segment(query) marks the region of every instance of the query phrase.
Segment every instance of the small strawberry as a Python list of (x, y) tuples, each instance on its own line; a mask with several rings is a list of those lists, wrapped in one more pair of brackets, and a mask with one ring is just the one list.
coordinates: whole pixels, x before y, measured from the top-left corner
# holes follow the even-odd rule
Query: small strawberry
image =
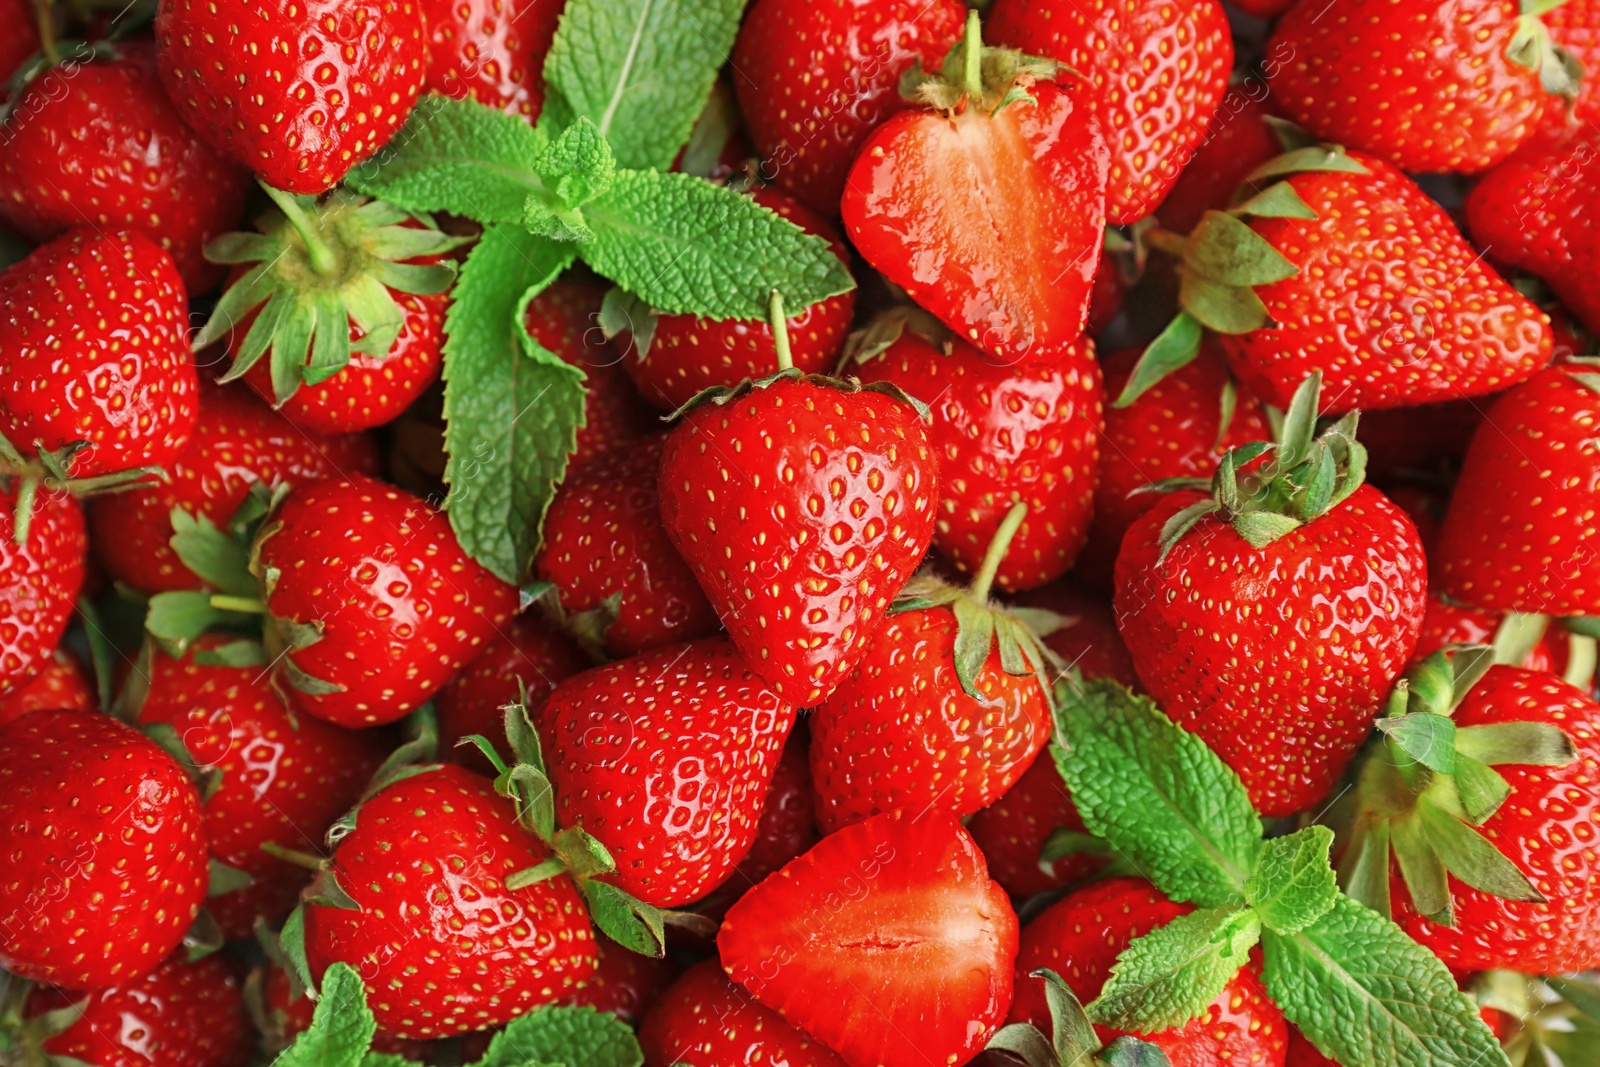
[[(87, 544), (82, 508), (71, 496), (59, 491), (39, 492), (25, 481), (0, 477), (0, 620), (0, 697), (9, 697), (46, 669), (73, 612), (74, 603), (84, 579)], [(36, 494), (25, 500), (18, 495), (31, 492)]]
[(1195, 0), (1181, 5), (1165, 0), (997, 0), (989, 12), (989, 35), (1008, 46), (1056, 60), (1090, 79), (1092, 107), (1111, 155), (1107, 214), (1112, 223), (1126, 226), (1151, 214), (1165, 197), (1204, 135), (1223, 97), (1235, 57), (1226, 13), (1218, 0)]
[(799, 0), (756, 0), (745, 14), (733, 52), (734, 85), (753, 143), (764, 158), (765, 175), (827, 217), (836, 216), (850, 166), (863, 140), (880, 123), (907, 106), (897, 90), (901, 77), (916, 64), (933, 68), (961, 35), (964, 7), (956, 0), (914, 3), (903, 0), (828, 0), (823, 5)]
[(211, 3), (198, 0), (159, 0), (155, 26), (162, 80), (178, 112), (207, 142), (255, 171), (269, 186), (294, 194), (318, 194), (338, 183), (350, 169), (380, 149), (405, 122), (423, 86), (429, 60), (424, 17), (420, 0), (376, 0), (357, 9), (337, 12), (298, 0)]
[(574, 627), (615, 656), (625, 656), (715, 633), (719, 627), (716, 614), (662, 524), (658, 493), (658, 473), (664, 435), (657, 436), (599, 454), (569, 469), (546, 514), (541, 548), (533, 564), (537, 576), (556, 585), (560, 604)]
[(964, 829), (948, 813), (896, 811), (874, 817), (831, 835), (744, 895), (730, 910), (716, 939), (726, 973), (760, 1002), (828, 1046), (848, 1064), (903, 1067), (968, 1063), (998, 1028), (1012, 994), (1017, 922), (1002, 889), (989, 878), (982, 855)]
[(975, 573), (1012, 504), (1027, 503), (1028, 515), (1012, 542), (995, 580), (1000, 590), (1013, 591), (1045, 585), (1070, 569), (1083, 543), (1090, 519), (1103, 426), (1100, 375), (1092, 341), (1087, 338), (1016, 368), (996, 368), (974, 347), (951, 336), (927, 314), (910, 309), (889, 312), (869, 326), (856, 344), (851, 370), (867, 382), (889, 382), (914, 397), (927, 398), (932, 415), (931, 438), (940, 455), (940, 501), (933, 546), (963, 574)]
[(208, 880), (199, 798), (189, 777), (171, 757), (130, 727), (103, 715), (41, 710), (0, 727), (0, 889), (0, 965), (21, 978), (83, 990), (103, 989), (143, 976), (179, 945), (204, 900)]
[(755, 1001), (746, 990), (730, 981), (717, 960), (709, 958), (690, 968), (667, 989), (641, 1026), (639, 1037), (646, 1067), (722, 1067), (735, 1064), (771, 1064), (777, 1067), (847, 1067), (843, 1059), (813, 1038), (790, 1025), (781, 1015)]
[(851, 171), (841, 210), (848, 235), (865, 259), (968, 342), (1005, 365), (1058, 355), (1083, 333), (1104, 236), (1104, 205), (1109, 156), (1098, 125), (1087, 116), (1093, 100), (1078, 80), (1040, 81), (1055, 65), (1035, 63), (1013, 52), (980, 49), (977, 13), (970, 14), (966, 41), (946, 57), (942, 76), (923, 75), (917, 92), (933, 106), (893, 116), (866, 139)]
[(650, 1011), (678, 975), (678, 967), (670, 959), (650, 957), (631, 951), (602, 935), (595, 936), (596, 970), (579, 989), (560, 1003), (573, 1006), (584, 1006), (612, 1014), (631, 1026), (637, 1026)]
[(423, 89), (455, 99), (469, 98), (534, 122), (540, 115), (545, 95), (543, 68), (565, 0), (420, 0), (428, 37), (428, 62)]
[(1024, 898), (1084, 881), (1107, 863), (1104, 851), (1088, 834), (1056, 766), (1048, 754), (1039, 756), (1006, 793), (967, 822), (968, 831), (985, 855), (992, 877), (1015, 898)]
[(53, 656), (46, 659), (38, 673), (28, 682), (0, 695), (0, 726), (33, 711), (50, 710), (97, 711), (98, 699), (93, 682), (72, 654), (58, 647)]
[(1208, 493), (1184, 488), (1167, 496), (1130, 527), (1115, 567), (1117, 623), (1145, 688), (1176, 723), (1200, 736), (1243, 780), (1253, 804), (1266, 816), (1291, 815), (1326, 795), (1364, 738), (1415, 644), (1426, 604), (1426, 562), (1414, 527), (1402, 511), (1361, 480), (1365, 462), (1352, 415), (1314, 438), (1318, 380), (1313, 376), (1297, 393), (1276, 446), (1260, 441), (1234, 450), (1222, 460)]
[[(263, 1052), (277, 1054), (292, 1044), (295, 1038), (313, 1025), (316, 1005), (285, 968), (286, 963), (281, 946), (269, 939), (265, 946), (269, 958), (253, 972), (246, 987), (247, 1005), (262, 1039)], [(435, 1049), (434, 1043), (398, 1037), (380, 1026), (375, 1030), (370, 1049), (374, 1053), (385, 1054), (423, 1063)]]

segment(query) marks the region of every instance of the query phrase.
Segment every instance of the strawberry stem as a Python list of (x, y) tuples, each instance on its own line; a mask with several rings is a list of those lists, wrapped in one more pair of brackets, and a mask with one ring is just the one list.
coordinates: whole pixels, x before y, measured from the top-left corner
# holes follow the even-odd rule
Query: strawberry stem
[(1017, 501), (1008, 512), (990, 543), (982, 564), (969, 590), (969, 597), (981, 603), (987, 600), (998, 570), (1008, 551), (1011, 543), (1027, 514), (1028, 507), (1025, 502)]
[(20, 546), (26, 546), (37, 492), (40, 483), (38, 476), (26, 475), (20, 479), (14, 515), (14, 542)]
[(983, 95), (983, 88), (981, 72), (982, 52), (981, 19), (978, 10), (969, 10), (965, 30), (963, 85), (970, 99), (975, 102), (980, 101)]
[(209, 602), (211, 606), (220, 610), (249, 614), (266, 614), (268, 609), (265, 603), (255, 598), (224, 595), (218, 594), (210, 597)]
[(263, 852), (279, 860), (308, 870), (320, 872), (324, 867), (324, 861), (319, 857), (309, 853), (288, 848), (271, 841), (260, 843), (259, 849)]
[(34, 0), (35, 19), (40, 40), (41, 51), (51, 67), (59, 64), (60, 58), (55, 29), (55, 18), (52, 0)]
[(317, 228), (293, 195), (261, 182), (261, 186), (283, 213), (304, 242), (312, 268), (320, 275), (331, 275), (337, 268), (337, 259), (331, 249), (317, 234)]
[(1183, 258), (1189, 240), (1183, 235), (1157, 228), (1152, 228), (1142, 233), (1142, 238), (1148, 246), (1178, 258)]
[(779, 372), (789, 371), (794, 366), (783, 302), (781, 294), (776, 288), (770, 292), (769, 307), (769, 320), (773, 335), (777, 368)]

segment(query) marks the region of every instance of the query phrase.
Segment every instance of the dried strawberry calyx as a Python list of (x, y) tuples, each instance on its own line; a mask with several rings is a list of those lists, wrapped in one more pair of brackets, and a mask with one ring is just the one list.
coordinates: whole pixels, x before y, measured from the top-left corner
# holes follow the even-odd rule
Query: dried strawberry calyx
[(1000, 1029), (986, 1046), (987, 1053), (1005, 1062), (1020, 1062), (1029, 1067), (1080, 1067), (1089, 1063), (1108, 1067), (1168, 1067), (1170, 1060), (1160, 1047), (1129, 1035), (1122, 1035), (1107, 1044), (1101, 1042), (1084, 1007), (1060, 976), (1047, 967), (1030, 972), (1030, 978), (1044, 981), (1052, 1033), (1048, 1037), (1031, 1023), (1013, 1023)]
[(1431, 654), (1396, 684), (1378, 726), (1384, 743), (1370, 751), (1362, 766), (1340, 879), (1348, 894), (1387, 917), (1391, 912), (1390, 879), (1391, 855), (1416, 911), (1445, 926), (1455, 925), (1448, 875), (1473, 888), (1508, 900), (1541, 901), (1545, 899), (1525, 874), (1477, 829), (1496, 813), (1510, 794), (1510, 784), (1493, 768), (1498, 765), (1565, 766), (1577, 756), (1569, 736), (1552, 724), (1517, 721), (1460, 727), (1450, 718), (1462, 699), (1496, 662), (1495, 649), (1482, 645), (1457, 647)]
[(1060, 71), (1071, 69), (1051, 59), (1027, 55), (1019, 50), (983, 46), (980, 13), (975, 10), (968, 13), (963, 39), (949, 50), (937, 74), (923, 70), (919, 62), (902, 76), (899, 91), (904, 98), (923, 103), (942, 111), (953, 112), (965, 105), (974, 106), (992, 114), (1011, 103), (1021, 100), (1036, 102), (1027, 90), (1035, 80), (1054, 79)]
[(1513, 63), (1537, 71), (1544, 92), (1564, 98), (1569, 106), (1576, 100), (1585, 71), (1583, 64), (1566, 49), (1555, 43), (1540, 16), (1562, 6), (1568, 0), (1522, 0), (1512, 40), (1505, 54)]

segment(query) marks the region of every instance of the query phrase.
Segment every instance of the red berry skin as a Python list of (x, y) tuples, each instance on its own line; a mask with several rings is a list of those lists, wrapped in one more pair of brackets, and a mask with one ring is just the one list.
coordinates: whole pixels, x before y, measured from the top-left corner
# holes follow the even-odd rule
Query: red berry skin
[(429, 61), (426, 30), (420, 0), (365, 0), (356, 8), (341, 0), (255, 0), (212, 3), (205, 0), (160, 0), (155, 25), (162, 80), (176, 109), (204, 140), (251, 169), (269, 185), (296, 194), (318, 194), (338, 183), (348, 171), (385, 145), (406, 120), (422, 88)]
[[(6, 352), (7, 372), (0, 381), (0, 433), (26, 454), (37, 448), (56, 450), (79, 439), (90, 443), (71, 460), (70, 474), (84, 478), (145, 466), (167, 466), (186, 443), (196, 421), (198, 382), (188, 345), (188, 310), (186, 290), (170, 256), (146, 237), (133, 232), (102, 234), (79, 228), (43, 246), (0, 274), (0, 351)], [(61, 321), (79, 324), (70, 333), (56, 328)]]
[(1048, 750), (1040, 754), (1013, 786), (990, 806), (974, 814), (966, 826), (985, 856), (992, 876), (1015, 898), (1021, 899), (1085, 880), (1106, 864), (1105, 858), (1088, 853), (1074, 853), (1052, 862), (1048, 874), (1040, 865), (1041, 850), (1055, 829), (1088, 833)]
[(690, 968), (669, 987), (646, 1018), (639, 1032), (645, 1067), (672, 1067), (676, 1064), (698, 1067), (759, 1064), (774, 1067), (846, 1067), (846, 1061), (803, 1031), (793, 1028), (781, 1015), (755, 1001), (747, 991), (730, 981), (716, 959), (707, 959)]
[(796, 713), (751, 671), (745, 657), (726, 639), (716, 638), (658, 650), (582, 673), (558, 685), (537, 709), (536, 722), (554, 790), (558, 824), (580, 825), (610, 849), (618, 870), (604, 879), (648, 903), (667, 909), (697, 900), (726, 881), (752, 845), (765, 796)]
[[(1042, 980), (1030, 976), (1035, 969), (1048, 968), (1056, 972), (1085, 1004), (1099, 994), (1119, 954), (1135, 939), (1194, 910), (1192, 905), (1172, 902), (1142, 878), (1119, 877), (1091, 884), (1052, 904), (1023, 928), (1016, 963), (1016, 996), (1010, 1008), (1009, 1022), (1030, 1022), (1048, 1031), (1050, 1019)], [(1205, 1013), (1181, 1027), (1141, 1036), (1163, 1050), (1174, 1067), (1214, 1067), (1218, 1064), (1256, 1064), (1283, 1067), (1289, 1028), (1280, 1010), (1269, 998), (1260, 979), (1259, 953), (1252, 953), (1252, 961), (1233, 978)], [(1122, 1032), (1098, 1025), (1095, 1032), (1104, 1041), (1112, 1040)]]
[(1370, 486), (1362, 485), (1343, 503), (1262, 549), (1255, 549), (1216, 513), (1199, 521), (1158, 564), (1161, 528), (1172, 515), (1205, 497), (1195, 490), (1170, 493), (1130, 528), (1115, 566), (1117, 622), (1144, 687), (1175, 723), (1200, 736), (1242, 779), (1257, 810), (1269, 817), (1294, 814), (1325, 796), (1365, 737), (1416, 643), (1426, 604), (1426, 562), (1417, 532), (1407, 516)]
[(1456, 600), (1479, 607), (1558, 615), (1600, 615), (1600, 576), (1594, 563), (1600, 540), (1595, 518), (1600, 509), (1600, 391), (1575, 366), (1551, 368), (1497, 400), (1474, 438), (1444, 522), (1434, 563), (1441, 590)]
[(192, 782), (174, 760), (135, 730), (109, 717), (72, 711), (40, 711), (0, 727), (0, 871), (0, 966), (25, 979), (81, 990), (105, 989), (147, 973), (179, 945), (205, 898), (208, 876), (199, 798)]
[(932, 536), (938, 492), (937, 458), (924, 425), (911, 406), (884, 394), (782, 378), (736, 398), (695, 408), (668, 436), (659, 473), (663, 524), (733, 638), (762, 678), (790, 704), (809, 707), (822, 701), (853, 669), (894, 598), (924, 556)]
[(29, 992), (24, 1015), (30, 1019), (75, 1003), (84, 1003), (83, 1014), (67, 1029), (41, 1043), (44, 1052), (96, 1067), (232, 1067), (249, 1061), (256, 1042), (239, 981), (222, 956), (213, 955), (191, 962), (178, 952), (149, 973), (113, 987), (84, 995), (41, 986)]
[[(1419, 663), (1435, 652), (1457, 644), (1491, 644), (1504, 617), (1503, 613), (1460, 605), (1434, 594), (1430, 596), (1422, 627), (1412, 658), (1413, 663)], [(1569, 654), (1565, 628), (1558, 625), (1551, 625), (1518, 666), (1531, 671), (1560, 675), (1565, 671)]]
[(1287, 1053), (1284, 1067), (1340, 1067), (1337, 1063), (1326, 1057), (1297, 1029), (1290, 1025)]
[(201, 255), (205, 243), (239, 225), (250, 184), (250, 172), (203, 143), (181, 120), (159, 83), (153, 43), (136, 39), (116, 46), (116, 57), (84, 63), (69, 75), (48, 72), (22, 92), (4, 128), (8, 148), (0, 162), (0, 216), (31, 241), (39, 244), (85, 224), (108, 230), (137, 229), (170, 253), (190, 293), (206, 292), (223, 273)]
[(630, 1026), (637, 1026), (677, 976), (678, 966), (669, 958), (653, 958), (628, 950), (600, 934), (595, 935), (597, 968), (580, 989), (562, 1002), (567, 1005), (588, 1007), (615, 1015)]
[(1183, 5), (1158, 0), (998, 0), (989, 11), (985, 34), (999, 43), (1062, 62), (1090, 79), (1094, 111), (1111, 155), (1108, 204), (1109, 222), (1128, 225), (1150, 215), (1162, 202), (1201, 139), (1226, 90), (1235, 57), (1226, 13), (1218, 0), (1191, 0)]
[[(983, 857), (959, 822), (944, 812), (896, 810), (864, 821), (823, 839), (813, 849), (746, 893), (729, 911), (716, 939), (726, 973), (762, 1003), (834, 1050), (846, 1064), (898, 1067), (967, 1063), (999, 1027), (1012, 998), (1017, 922), (1003, 890), (989, 878)], [(881, 947), (885, 929), (896, 931), (892, 953)]]
[(776, 767), (758, 822), (755, 840), (728, 885), (739, 893), (762, 881), (769, 875), (804, 853), (818, 841), (818, 834), (814, 815), (815, 805), (806, 739), (798, 733), (791, 733)]
[(657, 435), (625, 448), (610, 449), (572, 467), (546, 512), (541, 549), (534, 562), (535, 574), (557, 586), (561, 606), (568, 614), (604, 610), (606, 602), (616, 597), (616, 617), (604, 632), (605, 647), (612, 655), (623, 657), (712, 634), (720, 628), (717, 615), (662, 524), (657, 479), (664, 435)]
[(924, 109), (898, 114), (870, 134), (852, 168), (841, 208), (847, 234), (865, 259), (961, 337), (1004, 366), (1049, 357), (1064, 350), (1083, 334), (1104, 236), (1104, 198), (1110, 158), (1097, 126), (1087, 119), (1090, 100), (1082, 85), (1039, 82), (1029, 88), (1039, 103), (1017, 102), (991, 116), (971, 107), (951, 118)]
[(83, 668), (70, 653), (59, 647), (29, 682), (0, 695), (0, 726), (33, 711), (66, 710), (87, 712), (96, 710), (98, 700), (93, 683)]
[(1407, 933), (1455, 968), (1475, 971), (1502, 968), (1530, 974), (1556, 974), (1590, 969), (1600, 964), (1600, 858), (1595, 851), (1600, 804), (1600, 706), (1583, 693), (1552, 675), (1497, 665), (1469, 691), (1452, 715), (1459, 727), (1515, 722), (1547, 723), (1563, 730), (1576, 748), (1576, 760), (1561, 768), (1516, 764), (1495, 767), (1512, 787), (1507, 801), (1481, 827), (1482, 834), (1534, 883), (1545, 902), (1512, 902), (1472, 888), (1451, 877), (1449, 883), (1457, 926), (1448, 928), (1415, 914), (1396, 866), (1391, 893), (1395, 919)]
[(1058, 615), (1060, 622), (1058, 628), (1043, 636), (1044, 643), (1069, 665), (1075, 667), (1086, 677), (1108, 677), (1130, 688), (1137, 688), (1138, 683), (1131, 657), (1118, 632), (1115, 617), (1109, 602), (1109, 594), (1092, 593), (1078, 586), (1070, 580), (1025, 593), (1015, 599), (1017, 604), (1045, 609)]
[[(1540, 19), (1546, 24), (1553, 42), (1563, 48), (1581, 63), (1586, 72), (1600, 69), (1600, 6), (1593, 0), (1567, 0), (1565, 4), (1541, 14)], [(1589, 127), (1600, 115), (1600, 92), (1593, 78), (1586, 77), (1579, 82), (1577, 99), (1570, 104), (1561, 96), (1547, 96), (1539, 125), (1539, 131), (1528, 143), (1558, 143)]]
[(1237, 190), (1255, 168), (1281, 154), (1284, 149), (1265, 120), (1270, 113), (1261, 101), (1246, 92), (1263, 93), (1266, 88), (1257, 80), (1225, 92), (1205, 134), (1157, 210), (1157, 217), (1163, 227), (1173, 232), (1186, 234), (1193, 230), (1207, 210), (1226, 210)]
[(1104, 420), (1100, 374), (1091, 339), (1084, 338), (1059, 352), (1010, 369), (993, 366), (975, 347), (957, 340), (947, 356), (939, 346), (907, 328), (886, 351), (851, 368), (866, 382), (887, 381), (929, 404), (933, 415), (931, 435), (940, 457), (940, 502), (933, 546), (962, 574), (976, 573), (1005, 516), (1018, 499), (1030, 506), (995, 579), (1001, 590), (1013, 591), (1041, 586), (1067, 573), (1081, 548), (1090, 522)]
[(83, 513), (77, 501), (67, 493), (42, 491), (36, 495), (26, 545), (17, 545), (15, 535), (17, 487), (15, 479), (0, 479), (0, 699), (14, 693), (46, 668), (73, 613), (76, 599), (84, 580), (87, 543)]
[(339, 841), (331, 863), (339, 883), (361, 907), (360, 912), (314, 904), (306, 906), (306, 947), (314, 975), (342, 961), (359, 971), (372, 991), (368, 1001), (380, 1028), (403, 1038), (434, 1039), (502, 1025), (536, 1007), (564, 999), (595, 971), (595, 949), (587, 911), (569, 877), (565, 873), (517, 890), (507, 890), (504, 879), (549, 858), (539, 840), (517, 826), (512, 802), (496, 794), (490, 782), (461, 768), (448, 765), (398, 780), (361, 804), (355, 828)]
[[(35, 10), (30, 0), (0, 0), (0, 21), (12, 31), (0, 39), (0, 82), (6, 82), (22, 64), (40, 50)], [(6, 99), (5, 89), (0, 86), (0, 102)]]
[(539, 116), (545, 96), (543, 68), (565, 0), (420, 0), (429, 41), (424, 91), (439, 93), (456, 100), (467, 98), (534, 122)]
[(516, 591), (462, 551), (445, 516), (420, 499), (361, 475), (319, 482), (292, 492), (258, 536), (256, 550), (268, 611), (275, 618), (321, 629), (318, 641), (283, 655), (293, 669), (344, 689), (320, 695), (296, 689), (286, 676), (293, 672), (279, 664), (278, 678), (299, 709), (340, 726), (359, 727), (396, 721), (434, 694), (474, 657), (516, 611)]
[(173, 508), (204, 517), (223, 530), (256, 481), (271, 487), (308, 483), (346, 473), (377, 474), (378, 456), (370, 441), (358, 437), (326, 438), (299, 430), (241, 386), (213, 386), (202, 383), (195, 433), (166, 469), (170, 480), (147, 487), (91, 497), (88, 512), (96, 561), (107, 577), (146, 593), (199, 588), (205, 584), (180, 561), (171, 546)]
[(887, 810), (935, 808), (962, 818), (985, 807), (1011, 788), (1050, 738), (1050, 712), (1047, 694), (1033, 675), (1012, 676), (1002, 669), (999, 648), (993, 648), (974, 682), (981, 695), (976, 699), (962, 690), (955, 668), (956, 615), (949, 606), (893, 613), (873, 637), (855, 672), (812, 714), (811, 762), (819, 825), (826, 834)]
[[(625, 368), (642, 396), (664, 411), (676, 411), (708, 387), (733, 387), (744, 379), (760, 379), (777, 371), (776, 352), (770, 323), (760, 320), (731, 319), (718, 321), (687, 314), (658, 316), (648, 352), (641, 357), (636, 343), (627, 343)], [(853, 319), (856, 293), (853, 289), (807, 306), (787, 320), (793, 366), (805, 373), (829, 373), (837, 363)], [(787, 195), (768, 188), (756, 188), (750, 197), (810, 233), (828, 238), (841, 261), (848, 267), (850, 257), (834, 225)]]
[(758, 0), (747, 10), (732, 55), (733, 83), (751, 140), (764, 159), (764, 174), (819, 213), (836, 217), (852, 162), (867, 135), (890, 116), (910, 106), (898, 93), (899, 78), (915, 64), (936, 71), (949, 48), (960, 39), (966, 10), (958, 0), (933, 0), (929, 3), (900, 0)]

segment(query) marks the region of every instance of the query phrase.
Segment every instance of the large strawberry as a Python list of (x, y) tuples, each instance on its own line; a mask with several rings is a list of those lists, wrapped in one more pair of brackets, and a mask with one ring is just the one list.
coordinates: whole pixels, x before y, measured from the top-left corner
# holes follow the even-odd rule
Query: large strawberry
[(1224, 94), (1235, 56), (1226, 14), (1219, 0), (1196, 0), (1178, 5), (1166, 0), (998, 0), (989, 11), (989, 34), (1000, 43), (1059, 61), (1090, 79), (1092, 107), (1111, 155), (1108, 194), (1108, 217), (1115, 225), (1131, 224), (1151, 214), (1166, 196), (1202, 138)]
[(896, 390), (802, 376), (790, 366), (781, 300), (773, 299), (779, 373), (705, 399), (668, 436), (659, 472), (663, 523), (733, 638), (763, 679), (789, 703), (805, 707), (822, 701), (853, 669), (892, 601), (925, 553), (932, 536), (938, 490), (937, 459), (919, 412)]
[(766, 175), (826, 217), (836, 215), (852, 160), (871, 130), (906, 105), (898, 90), (901, 76), (916, 65), (934, 67), (962, 33), (963, 6), (956, 0), (916, 3), (905, 0), (829, 0), (821, 5), (803, 0), (756, 0), (745, 14), (733, 53), (734, 85), (752, 142), (764, 158)]
[(1000, 590), (1013, 591), (1045, 585), (1071, 568), (1089, 526), (1103, 426), (1100, 375), (1092, 341), (1086, 338), (1016, 368), (995, 367), (973, 346), (949, 334), (925, 313), (909, 309), (888, 312), (868, 327), (856, 348), (852, 370), (866, 382), (886, 381), (929, 403), (932, 414), (931, 438), (940, 454), (940, 504), (933, 546), (962, 573), (976, 573), (1009, 508), (1018, 501), (1028, 504), (1028, 514), (1012, 541), (995, 580)]
[(0, 880), (0, 966), (23, 978), (83, 990), (101, 989), (129, 981), (151, 970), (180, 943), (203, 902), (207, 885), (207, 864), (199, 798), (188, 775), (170, 756), (130, 727), (108, 717), (72, 711), (27, 714), (0, 729), (0, 863), (6, 873)]
[(112, 46), (110, 55), (74, 68), (64, 92), (44, 75), (22, 90), (4, 127), (8, 147), (0, 161), (0, 216), (33, 242), (48, 240), (80, 225), (138, 230), (168, 251), (191, 292), (203, 292), (220, 277), (220, 269), (206, 262), (200, 253), (207, 241), (238, 225), (250, 185), (249, 172), (200, 141), (173, 109), (158, 79), (154, 46), (145, 40)]
[(0, 725), (34, 711), (63, 710), (90, 711), (97, 710), (98, 698), (93, 681), (70, 652), (58, 647), (55, 653), (44, 661), (40, 670), (27, 682), (0, 694)]
[(429, 60), (424, 17), (420, 0), (369, 0), (355, 8), (330, 0), (160, 0), (155, 24), (162, 80), (178, 112), (207, 142), (247, 166), (274, 188), (298, 194), (319, 194), (339, 182), (349, 170), (382, 147), (405, 122), (423, 86)]
[(1600, 540), (1595, 520), (1600, 492), (1600, 442), (1594, 430), (1600, 417), (1600, 369), (1584, 362), (1573, 362), (1547, 370), (1496, 401), (1472, 442), (1444, 523), (1434, 565), (1443, 592), (1477, 607), (1568, 616), (1600, 616), (1600, 570), (1595, 566)]
[(1405, 514), (1362, 480), (1365, 451), (1354, 439), (1354, 415), (1313, 438), (1318, 397), (1315, 376), (1298, 391), (1276, 446), (1259, 442), (1231, 451), (1220, 464), (1209, 493), (1185, 488), (1171, 493), (1130, 527), (1115, 567), (1117, 621), (1143, 685), (1175, 722), (1202, 737), (1243, 780), (1258, 811), (1273, 816), (1298, 812), (1324, 797), (1368, 733), (1393, 682), (1409, 659), (1426, 608), (1426, 561), (1415, 529)]
[(545, 96), (543, 66), (564, 7), (564, 0), (420, 0), (429, 40), (425, 89), (456, 99), (468, 98), (533, 121), (539, 117)]
[(1104, 237), (1104, 202), (1110, 158), (1086, 88), (1069, 74), (1060, 84), (1039, 77), (1055, 69), (1011, 52), (981, 49), (976, 12), (969, 17), (967, 39), (947, 56), (941, 77), (923, 75), (917, 92), (932, 106), (896, 115), (867, 138), (853, 167), (841, 207), (847, 233), (864, 258), (963, 338), (1004, 365), (1057, 356), (1083, 333)]
[[(20, 480), (0, 477), (0, 618), (6, 620), (0, 626), (0, 696), (11, 695), (45, 669), (73, 613), (74, 602), (84, 579), (87, 544), (82, 507), (65, 492), (31, 490)], [(20, 500), (19, 493), (34, 492), (32, 498)]]
[(783, 1067), (846, 1067), (845, 1061), (814, 1038), (790, 1025), (781, 1015), (755, 1001), (746, 990), (730, 981), (717, 960), (710, 958), (687, 970), (664, 994), (639, 1029), (645, 1067), (720, 1067), (731, 1064), (771, 1064)]

